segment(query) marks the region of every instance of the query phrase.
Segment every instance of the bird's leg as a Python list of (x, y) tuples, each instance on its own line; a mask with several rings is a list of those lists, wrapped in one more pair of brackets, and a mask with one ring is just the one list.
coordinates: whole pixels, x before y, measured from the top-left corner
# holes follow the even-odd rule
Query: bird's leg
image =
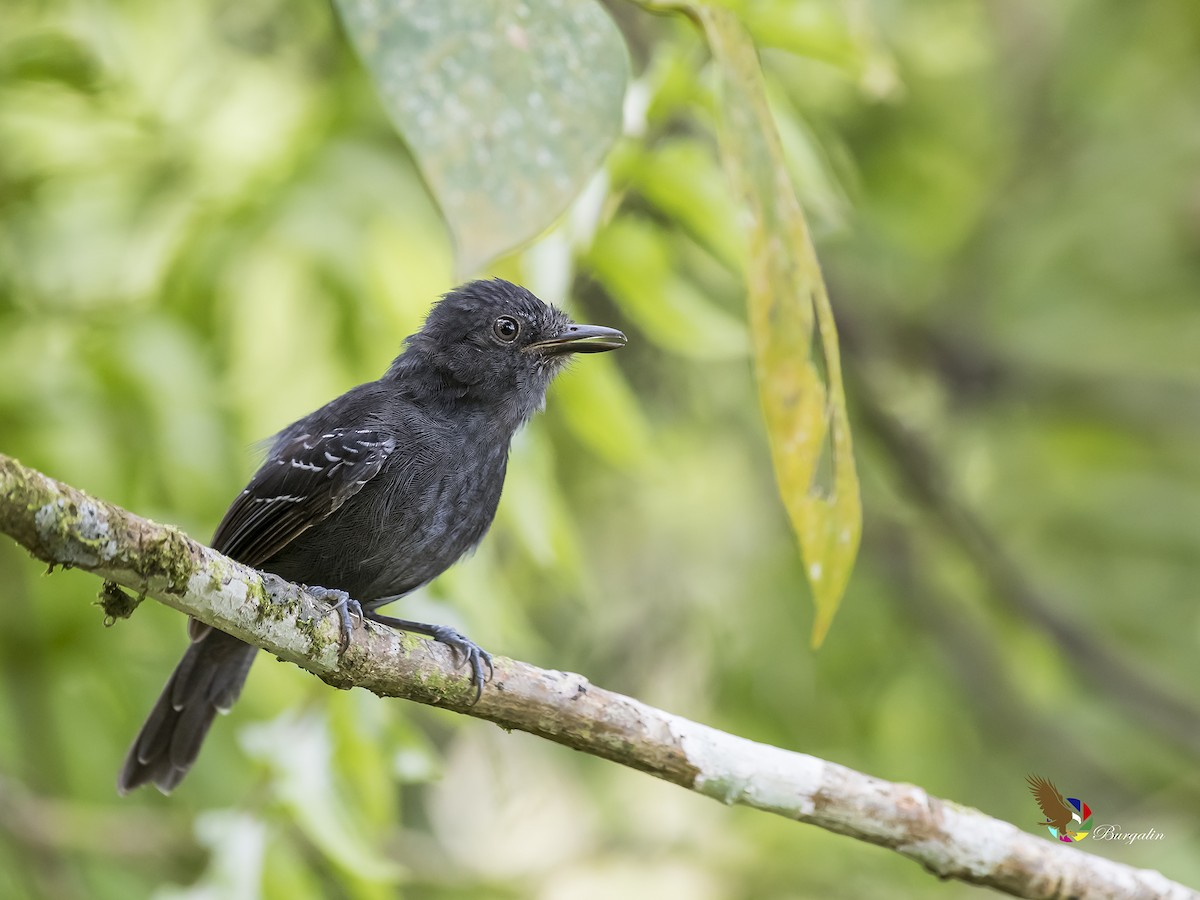
[[(491, 655), (455, 629), (446, 626), (425, 624), (384, 615), (368, 609), (364, 614), (367, 619), (401, 631), (422, 634), (448, 646), (462, 656), (463, 662), (469, 665), (471, 670), (472, 682), (476, 687), (475, 703), (480, 699), (485, 680), (490, 681), (494, 675), (494, 670)], [(484, 667), (485, 663), (488, 671), (487, 678), (484, 678)]]
[(356, 617), (361, 622), (365, 616), (360, 603), (352, 598), (345, 591), (315, 586), (305, 586), (307, 592), (317, 599), (331, 603), (331, 611), (338, 613), (341, 629), (341, 637), (339, 647), (339, 658), (344, 654), (349, 645), (353, 628), (352, 617)]

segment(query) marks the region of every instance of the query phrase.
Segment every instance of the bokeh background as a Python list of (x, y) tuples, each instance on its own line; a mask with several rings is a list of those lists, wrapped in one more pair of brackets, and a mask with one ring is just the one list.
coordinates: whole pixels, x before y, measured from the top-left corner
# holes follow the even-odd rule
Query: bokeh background
[[(1025, 774), (1043, 773), (1121, 830), (1164, 835), (1132, 846), (1088, 841), (1084, 849), (1200, 885), (1200, 587), (1200, 7), (1189, 0), (790, 2), (752, 2), (742, 14), (761, 47), (778, 123), (818, 244), (838, 319), (865, 507), (864, 548), (843, 607), (821, 652), (807, 649), (811, 615), (797, 550), (775, 489), (748, 353), (736, 213), (716, 155), (707, 49), (689, 23), (613, 2), (636, 72), (624, 137), (575, 213), (542, 240), (486, 270), (524, 282), (578, 317), (627, 330), (626, 351), (580, 361), (554, 388), (546, 410), (517, 441), (497, 525), (478, 553), (405, 603), (405, 616), (455, 624), (495, 652), (566, 670), (704, 723), (905, 782), (1037, 832)], [(204, 540), (256, 465), (255, 442), (356, 383), (378, 376), (454, 275), (446, 229), (328, 6), (263, 0), (5, 2), (0, 14), (0, 452)], [(176, 795), (115, 797), (114, 778), (126, 747), (186, 642), (181, 616), (152, 602), (110, 629), (93, 603), (100, 582), (79, 572), (52, 575), (3, 539), (0, 561), (0, 895), (7, 897), (819, 898), (975, 896), (886, 851), (749, 810), (729, 809), (640, 774), (474, 720), (328, 686), (263, 656), (234, 712), (217, 723), (198, 764)]]

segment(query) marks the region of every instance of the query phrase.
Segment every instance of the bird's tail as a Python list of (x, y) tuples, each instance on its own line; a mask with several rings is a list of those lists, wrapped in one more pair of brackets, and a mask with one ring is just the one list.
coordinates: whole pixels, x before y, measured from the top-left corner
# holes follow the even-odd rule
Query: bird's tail
[(118, 793), (124, 794), (142, 784), (153, 783), (164, 793), (169, 793), (183, 778), (194, 762), (216, 713), (227, 711), (237, 699), (257, 652), (256, 648), (223, 632), (192, 622), (193, 641), (168, 681), (128, 753), (117, 782)]

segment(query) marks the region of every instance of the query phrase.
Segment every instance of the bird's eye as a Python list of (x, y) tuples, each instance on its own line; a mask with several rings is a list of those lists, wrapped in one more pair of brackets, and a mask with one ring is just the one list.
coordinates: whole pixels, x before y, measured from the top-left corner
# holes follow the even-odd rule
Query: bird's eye
[(516, 339), (520, 330), (520, 326), (517, 320), (509, 316), (501, 316), (495, 322), (493, 326), (494, 334), (501, 340), (505, 342), (511, 342)]

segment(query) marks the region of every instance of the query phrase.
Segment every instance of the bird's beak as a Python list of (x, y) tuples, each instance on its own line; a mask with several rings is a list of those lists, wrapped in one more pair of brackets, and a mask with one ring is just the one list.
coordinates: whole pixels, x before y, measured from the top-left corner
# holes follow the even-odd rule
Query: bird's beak
[(530, 344), (528, 348), (548, 355), (562, 355), (572, 353), (596, 353), (617, 349), (627, 344), (627, 337), (618, 330), (602, 326), (573, 324), (568, 324), (558, 335)]

